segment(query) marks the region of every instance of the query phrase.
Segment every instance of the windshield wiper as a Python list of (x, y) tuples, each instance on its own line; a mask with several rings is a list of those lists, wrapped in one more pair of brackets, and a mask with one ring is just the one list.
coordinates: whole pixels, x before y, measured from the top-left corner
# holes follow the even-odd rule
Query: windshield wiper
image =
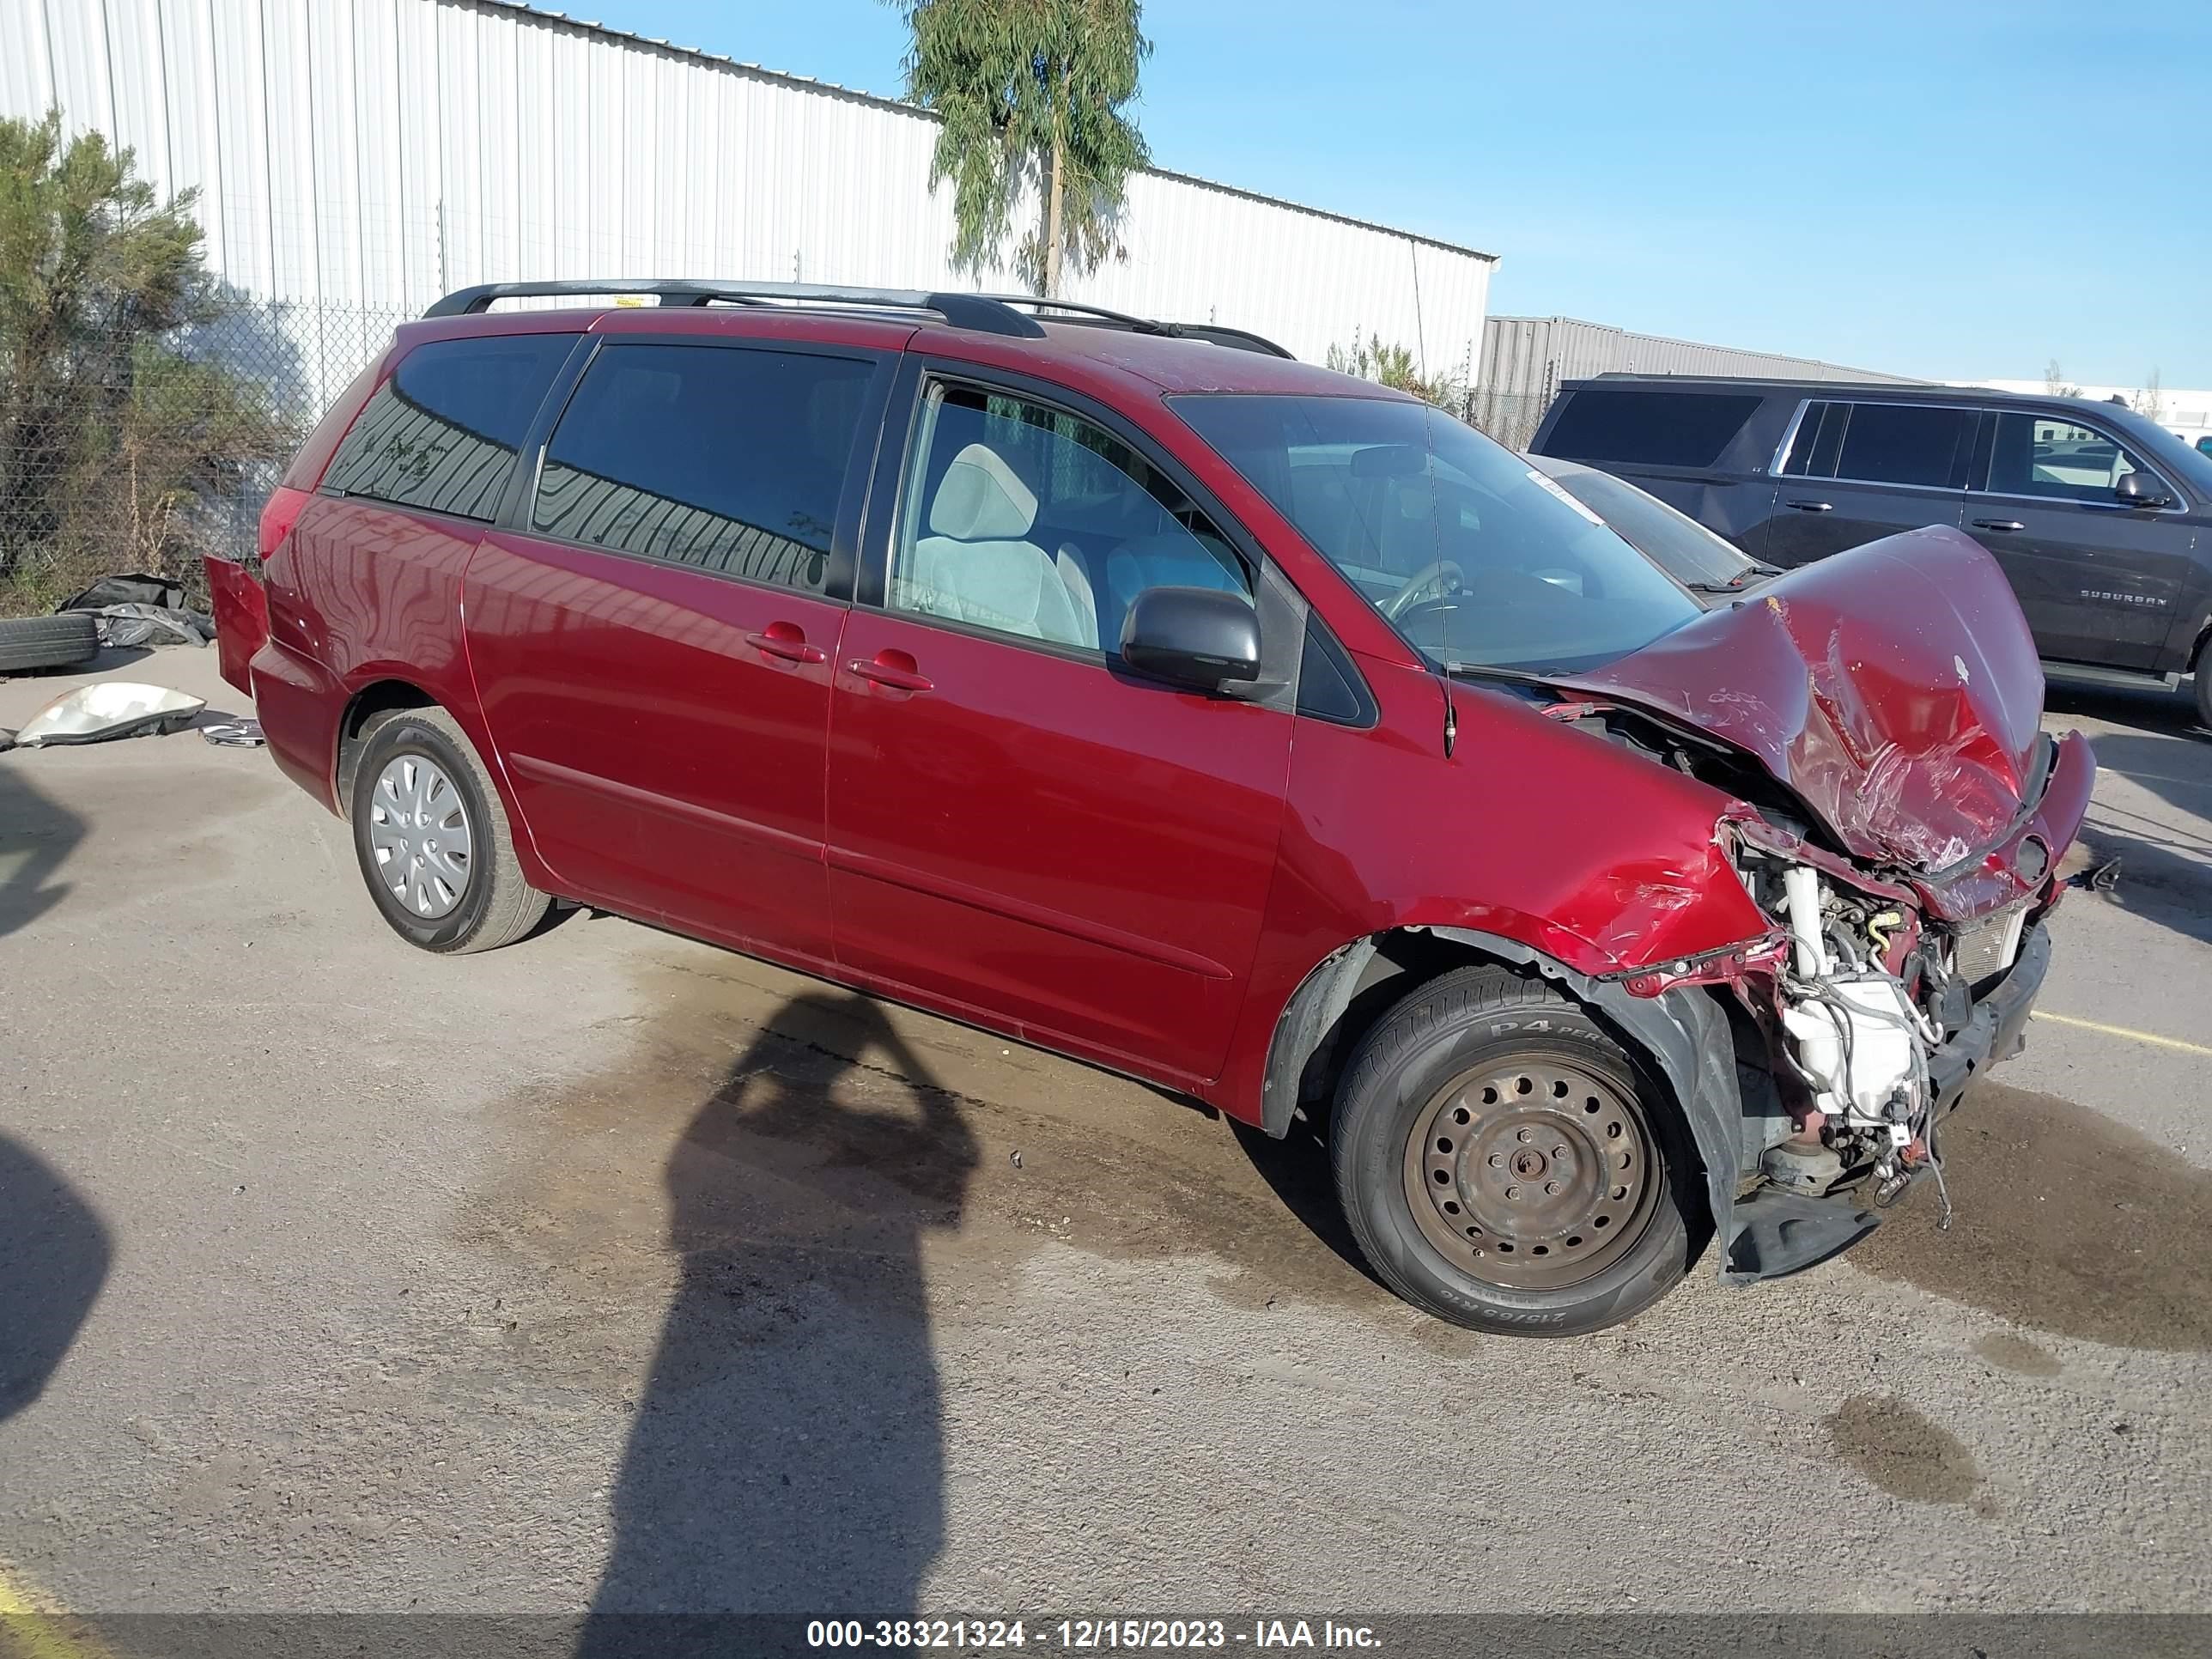
[(1692, 592), (1708, 593), (1724, 593), (1738, 592), (1750, 580), (1781, 574), (1780, 568), (1762, 563), (1754, 564), (1724, 581), (1698, 580), (1684, 583)]

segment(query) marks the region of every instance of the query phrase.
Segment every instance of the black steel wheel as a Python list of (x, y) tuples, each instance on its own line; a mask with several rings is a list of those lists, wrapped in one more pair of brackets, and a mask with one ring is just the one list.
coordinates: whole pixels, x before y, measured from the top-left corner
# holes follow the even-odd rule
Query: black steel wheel
[(1658, 1164), (1641, 1111), (1616, 1083), (1571, 1052), (1530, 1046), (1449, 1080), (1416, 1115), (1407, 1142), (1404, 1170), (1408, 1206), (1426, 1239), (1448, 1260), (1465, 1263), (1484, 1280), (1529, 1291), (1557, 1291), (1580, 1283), (1632, 1249), (1654, 1217)]
[(1340, 1085), (1331, 1142), (1339, 1193), (1354, 1235), (1376, 1274), (1407, 1300), (1451, 1322), (1480, 1330), (1550, 1335), (1586, 1334), (1633, 1316), (1680, 1280), (1694, 1255), (1700, 1178), (1669, 1095), (1589, 1013), (1548, 984), (1498, 967), (1460, 969), (1419, 988), (1383, 1016), (1363, 1042)]

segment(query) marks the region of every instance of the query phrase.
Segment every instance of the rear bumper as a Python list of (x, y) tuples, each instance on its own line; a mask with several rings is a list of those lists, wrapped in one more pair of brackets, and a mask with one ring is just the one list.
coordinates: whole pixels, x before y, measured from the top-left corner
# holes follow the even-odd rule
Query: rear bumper
[[(1813, 1198), (1765, 1185), (1738, 1199), (1731, 1212), (1723, 1278), (1740, 1285), (1799, 1273), (1840, 1254), (1873, 1231), (1881, 1217), (1865, 1204), (1863, 1187)], [(2026, 931), (2013, 966), (1974, 1006), (1967, 1023), (1930, 1055), (1929, 1068), (1939, 1115), (1956, 1109), (1970, 1083), (1990, 1066), (2020, 1053), (2034, 1001), (2050, 967), (2051, 943), (2047, 927), (2039, 921)]]
[(252, 694), (268, 748), (279, 769), (334, 814), (340, 811), (334, 781), (338, 727), (349, 698), (345, 687), (319, 664), (271, 638), (255, 653), (249, 665)]
[(225, 681), (241, 692), (252, 694), (249, 667), (252, 657), (269, 639), (270, 627), (266, 593), (260, 581), (241, 562), (209, 554), (202, 560), (209, 585), (216, 632), (219, 672)]

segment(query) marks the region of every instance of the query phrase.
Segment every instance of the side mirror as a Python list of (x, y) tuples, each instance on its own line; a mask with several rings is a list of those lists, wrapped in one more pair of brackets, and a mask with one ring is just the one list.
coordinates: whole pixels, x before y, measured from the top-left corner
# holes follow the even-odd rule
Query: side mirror
[(2140, 470), (2123, 475), (2114, 486), (2114, 496), (2118, 501), (2131, 507), (2156, 508), (2172, 505), (2173, 497), (2149, 474)]
[(1129, 607), (1121, 629), (1121, 654), (1128, 666), (1139, 673), (1191, 689), (1216, 691), (1227, 682), (1257, 680), (1261, 661), (1258, 617), (1253, 603), (1243, 594), (1204, 588), (1163, 586), (1144, 590)]

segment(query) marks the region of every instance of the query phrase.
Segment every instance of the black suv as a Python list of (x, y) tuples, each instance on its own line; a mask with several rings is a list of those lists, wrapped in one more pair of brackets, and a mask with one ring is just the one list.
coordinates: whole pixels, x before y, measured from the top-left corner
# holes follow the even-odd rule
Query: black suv
[(2045, 660), (2098, 677), (2171, 684), (2194, 671), (2199, 714), (2212, 726), (2212, 459), (2123, 405), (1936, 386), (1611, 374), (1565, 384), (1531, 444), (1532, 453), (1591, 464), (1629, 480), (1728, 538), (1753, 558), (1792, 567), (1896, 532), (1937, 524), (1961, 529), (1989, 549), (2006, 571)]

